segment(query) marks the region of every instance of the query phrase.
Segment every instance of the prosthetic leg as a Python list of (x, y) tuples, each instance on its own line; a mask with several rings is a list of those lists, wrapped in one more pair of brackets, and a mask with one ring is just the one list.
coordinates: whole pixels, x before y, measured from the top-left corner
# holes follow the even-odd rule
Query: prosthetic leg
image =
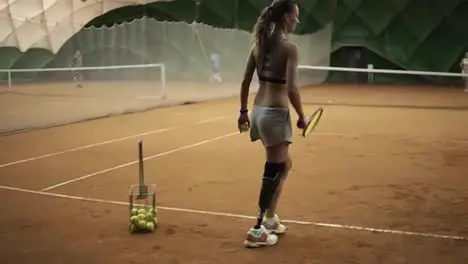
[(248, 231), (247, 238), (243, 243), (249, 247), (256, 247), (272, 245), (276, 244), (279, 238), (275, 235), (270, 233), (262, 224), (264, 216), (270, 205), (273, 197), (284, 173), (286, 169), (286, 162), (282, 163), (278, 163), (266, 162), (264, 172), (260, 194), (259, 199), (259, 211), (256, 225)]

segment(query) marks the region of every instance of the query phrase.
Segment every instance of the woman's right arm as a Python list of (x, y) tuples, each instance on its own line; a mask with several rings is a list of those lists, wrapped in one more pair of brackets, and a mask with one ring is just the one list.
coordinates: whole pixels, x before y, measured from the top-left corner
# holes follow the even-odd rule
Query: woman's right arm
[(287, 68), (286, 70), (288, 95), (291, 103), (299, 117), (299, 119), (304, 119), (304, 114), (301, 101), (301, 98), (297, 84), (298, 66), (298, 48), (296, 44), (292, 43), (287, 43)]

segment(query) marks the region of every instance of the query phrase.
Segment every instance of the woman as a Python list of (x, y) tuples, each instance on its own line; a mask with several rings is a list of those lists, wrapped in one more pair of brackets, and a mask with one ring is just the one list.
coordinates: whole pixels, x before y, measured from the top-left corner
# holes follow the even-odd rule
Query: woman
[[(260, 212), (255, 226), (249, 230), (244, 244), (249, 247), (257, 247), (277, 244), (278, 239), (277, 235), (286, 232), (286, 227), (281, 224), (276, 213), (276, 205), (281, 192), (284, 181), (292, 165), (288, 151), (289, 145), (292, 141), (292, 129), (288, 104), (290, 100), (299, 117), (297, 126), (302, 129), (306, 126), (297, 84), (298, 50), (296, 45), (287, 39), (286, 34), (293, 32), (298, 23), (299, 9), (294, 0), (275, 0), (271, 5), (262, 11), (254, 28), (255, 43), (250, 52), (241, 88), (241, 102), (240, 115), (238, 121), (239, 130), (245, 131), (245, 123), (251, 127), (250, 133), (251, 141), (254, 142), (260, 139), (265, 147), (266, 157), (262, 186), (259, 199)], [(250, 84), (255, 70), (257, 70), (260, 86), (255, 99), (250, 122), (248, 114), (247, 104)]]

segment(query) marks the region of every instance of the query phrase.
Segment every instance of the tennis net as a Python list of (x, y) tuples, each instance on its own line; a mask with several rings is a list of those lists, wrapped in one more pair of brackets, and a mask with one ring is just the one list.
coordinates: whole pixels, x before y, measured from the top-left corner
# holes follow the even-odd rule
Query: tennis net
[(468, 75), (461, 73), (381, 69), (377, 69), (370, 65), (366, 68), (356, 68), (300, 65), (299, 70), (299, 76), (304, 104), (329, 104), (347, 106), (386, 107), (458, 109), (468, 109)]
[(8, 133), (74, 122), (135, 111), (139, 111), (164, 104), (166, 95), (165, 64), (148, 64), (146, 65), (127, 65), (92, 67), (55, 68), (29, 69), (18, 69), (0, 70), (5, 77), (0, 85), (0, 133)]
[[(34, 50), (34, 56), (18, 56), (13, 54), (5, 59), (3, 64), (15, 69), (0, 70), (0, 133), (5, 132), (44, 127), (147, 109), (164, 105), (174, 105), (239, 96), (239, 85), (243, 76), (245, 65), (253, 41), (251, 32), (236, 29), (222, 28), (196, 23), (158, 21), (151, 18), (143, 17), (138, 19), (109, 26), (89, 27), (84, 28), (67, 40), (59, 50), (48, 59), (44, 60), (44, 54)], [(300, 47), (301, 64), (328, 66), (332, 47), (333, 25), (330, 23), (312, 33), (290, 36)], [(251, 91), (255, 93), (258, 80), (254, 80)], [(28, 69), (32, 67), (41, 69)]]

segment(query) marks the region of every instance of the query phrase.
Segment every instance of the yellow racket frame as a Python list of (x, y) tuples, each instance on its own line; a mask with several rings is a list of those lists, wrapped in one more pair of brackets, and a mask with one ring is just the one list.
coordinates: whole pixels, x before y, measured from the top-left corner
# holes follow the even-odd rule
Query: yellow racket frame
[(306, 126), (303, 130), (302, 135), (303, 137), (307, 137), (314, 129), (317, 125), (323, 113), (323, 109), (324, 108), (320, 107), (314, 111), (313, 114), (310, 115), (307, 122), (308, 122)]

